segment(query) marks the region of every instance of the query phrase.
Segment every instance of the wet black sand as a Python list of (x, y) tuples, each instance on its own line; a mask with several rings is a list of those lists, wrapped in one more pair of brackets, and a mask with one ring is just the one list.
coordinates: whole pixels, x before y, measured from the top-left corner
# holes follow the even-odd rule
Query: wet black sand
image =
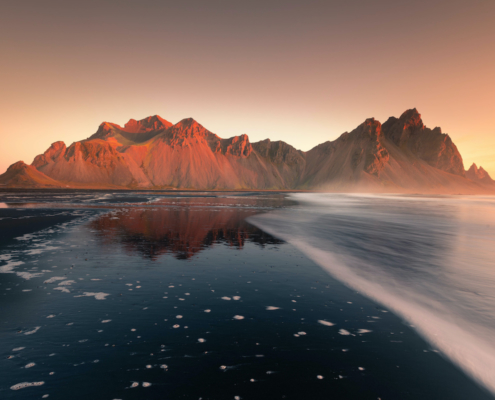
[[(308, 399), (488, 399), (493, 398), (468, 378), (392, 313), (336, 281), (293, 247), (245, 222), (246, 217), (278, 207), (293, 207), (280, 198), (255, 200), (242, 198), (226, 202), (206, 199), (178, 199), (145, 206), (87, 209), (0, 209), (0, 214), (8, 231), (2, 239), (1, 255), (11, 259), (1, 261), (0, 266), (13, 261), (24, 262), (9, 273), (0, 274), (0, 320), (1, 362), (0, 398), (31, 399), (49, 395), (48, 399)], [(13, 386), (23, 382), (43, 382), (42, 385), (13, 390)], [(40, 275), (27, 280), (17, 275), (17, 271)]]

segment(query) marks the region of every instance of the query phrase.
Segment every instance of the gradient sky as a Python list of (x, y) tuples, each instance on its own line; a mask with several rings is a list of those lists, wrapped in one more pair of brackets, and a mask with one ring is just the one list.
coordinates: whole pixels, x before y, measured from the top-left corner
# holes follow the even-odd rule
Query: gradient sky
[(173, 123), (190, 116), (223, 138), (246, 133), (252, 142), (267, 138), (285, 141), (304, 151), (353, 129), (368, 117), (374, 117), (383, 123), (390, 115), (398, 116), (407, 109), (417, 107), (428, 127), (441, 126), (444, 133), (449, 133), (460, 150), (467, 168), (473, 162), (483, 166), (495, 178), (495, 0), (360, 0), (293, 1), (289, 0), (238, 1), (234, 0), (128, 1), (49, 1), (1, 0), (0, 8), (0, 173), (17, 160), (32, 163), (34, 156), (45, 151), (52, 142), (62, 139), (67, 144), (89, 137), (103, 120), (123, 125), (131, 118), (140, 119), (156, 113)]

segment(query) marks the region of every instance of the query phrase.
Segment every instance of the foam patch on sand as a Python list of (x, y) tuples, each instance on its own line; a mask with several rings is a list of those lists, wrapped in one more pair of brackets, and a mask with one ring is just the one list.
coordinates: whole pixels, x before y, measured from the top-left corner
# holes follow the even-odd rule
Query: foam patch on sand
[(40, 273), (39, 273), (21, 272), (16, 272), (16, 275), (20, 277), (26, 279), (24, 280), (29, 280), (33, 278), (41, 277), (44, 274)]
[(43, 252), (56, 250), (60, 248), (59, 247), (43, 245), (39, 245), (43, 247), (36, 248), (38, 249), (26, 250), (25, 253), (27, 255), (38, 255), (43, 253)]
[(0, 273), (12, 273), (14, 268), (17, 266), (24, 264), (24, 262), (20, 261), (6, 261), (8, 262), (4, 265), (0, 267)]
[(40, 382), (24, 382), (13, 385), (10, 389), (13, 390), (18, 390), (23, 389), (28, 387), (39, 386), (43, 385), (46, 382), (42, 381), (38, 381)]
[(110, 295), (111, 294), (100, 292), (83, 292), (83, 294), (81, 295), (73, 296), (76, 297), (95, 297), (96, 300), (106, 300), (106, 297)]
[(48, 279), (43, 282), (44, 284), (48, 284), (53, 283), (57, 281), (62, 281), (66, 279), (66, 277), (62, 277), (56, 276)]
[(318, 320), (317, 322), (323, 325), (328, 326), (334, 326), (335, 324), (331, 322), (323, 320)]
[(29, 331), (24, 332), (24, 335), (30, 335), (36, 333), (41, 327), (42, 326), (38, 326)]
[(57, 285), (62, 286), (69, 286), (77, 282), (73, 280), (66, 280), (61, 282)]

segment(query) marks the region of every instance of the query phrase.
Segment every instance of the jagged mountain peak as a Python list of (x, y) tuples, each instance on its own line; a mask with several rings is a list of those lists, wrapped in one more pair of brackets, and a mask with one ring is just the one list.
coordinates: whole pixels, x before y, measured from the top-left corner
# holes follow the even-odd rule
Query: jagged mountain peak
[(362, 133), (364, 133), (370, 136), (371, 137), (378, 137), (381, 133), (381, 128), (382, 126), (380, 122), (374, 118), (369, 118), (364, 121), (364, 123), (359, 126), (358, 129), (360, 129)]
[(7, 172), (18, 171), (28, 167), (28, 164), (27, 164), (22, 160), (15, 163), (8, 167)]
[(206, 131), (206, 128), (205, 128), (193, 118), (189, 117), (190, 118), (185, 118), (173, 125), (173, 129), (174, 128), (185, 130), (191, 129), (204, 130)]
[(412, 108), (412, 109), (407, 110), (400, 116), (399, 120), (403, 126), (403, 129), (421, 129), (425, 127), (422, 120), (421, 115), (417, 110), (416, 108)]
[(173, 124), (157, 115), (155, 115), (139, 120), (131, 119), (120, 129), (130, 133), (144, 133), (152, 131), (165, 130), (172, 126)]
[(220, 139), (218, 136), (212, 133), (199, 123), (192, 118), (186, 118), (173, 125), (168, 129), (166, 134), (176, 138), (201, 137), (206, 137), (204, 138), (212, 137)]
[(172, 123), (171, 123), (157, 115), (154, 115), (140, 120), (130, 119), (123, 127), (117, 124), (108, 122), (103, 122), (99, 127), (96, 133), (87, 139), (90, 140), (99, 139), (106, 140), (113, 138), (123, 138), (128, 141), (138, 143), (144, 142), (159, 134), (172, 126)]
[(478, 168), (476, 164), (477, 163), (473, 163), (468, 170), (469, 171), (471, 171), (478, 172)]
[(466, 172), (466, 177), (474, 181), (489, 182), (493, 182), (492, 178), (490, 176), (487, 171), (484, 170), (482, 166), (478, 167), (474, 162)]

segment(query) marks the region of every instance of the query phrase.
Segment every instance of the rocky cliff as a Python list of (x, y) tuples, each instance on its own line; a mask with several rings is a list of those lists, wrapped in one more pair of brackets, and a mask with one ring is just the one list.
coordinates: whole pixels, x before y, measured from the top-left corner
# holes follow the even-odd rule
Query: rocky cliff
[(252, 144), (246, 134), (222, 139), (191, 118), (173, 124), (156, 115), (139, 121), (132, 119), (122, 127), (105, 121), (91, 137), (67, 146), (62, 142), (53, 143), (47, 151), (35, 158), (29, 170), (10, 167), (6, 173), (0, 176), (0, 185), (35, 186), (63, 186), (97, 188), (170, 188), (218, 190), (223, 189), (307, 189), (345, 191), (398, 191), (458, 193), (483, 193), (495, 190), (495, 184), (482, 168), (472, 167), (466, 173), (459, 151), (448, 135), (442, 133), (440, 128), (429, 129), (424, 124), (417, 110), (411, 109), (403, 113), (399, 118), (391, 117), (383, 124), (371, 117), (350, 132), (346, 132), (334, 141), (325, 142), (306, 152), (300, 151), (285, 142), (265, 140)]

